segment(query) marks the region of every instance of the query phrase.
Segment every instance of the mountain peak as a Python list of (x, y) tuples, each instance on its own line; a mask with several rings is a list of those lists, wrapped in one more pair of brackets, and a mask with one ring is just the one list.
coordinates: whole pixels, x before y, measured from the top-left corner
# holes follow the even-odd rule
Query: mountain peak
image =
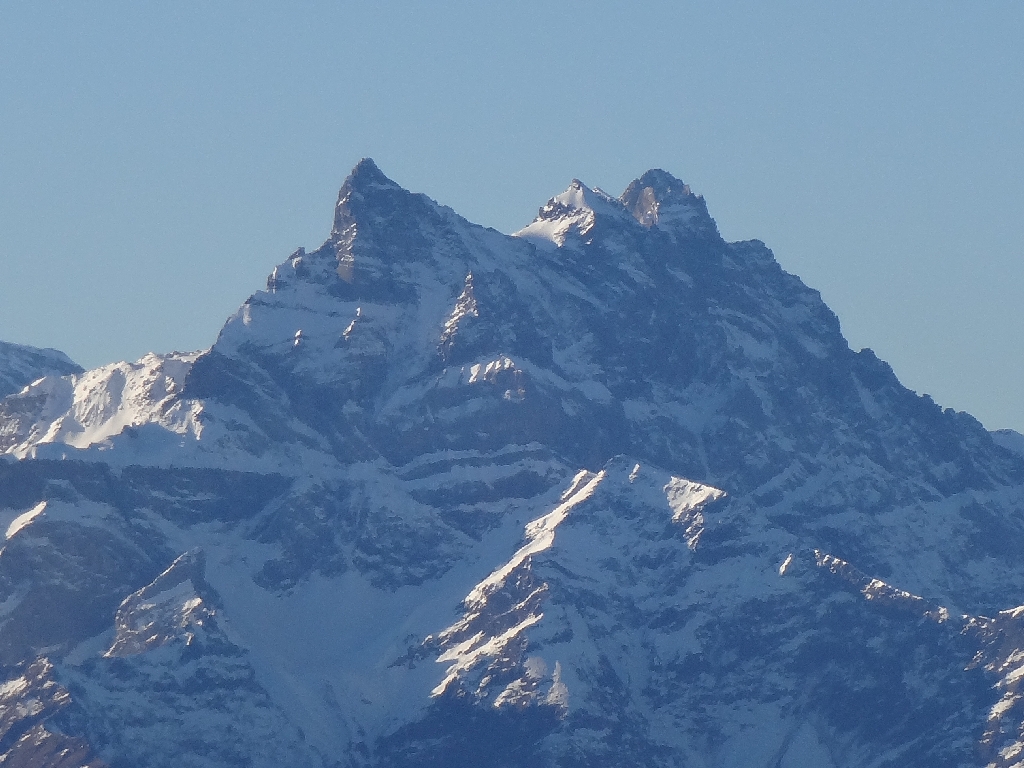
[(354, 167), (344, 182), (340, 190), (336, 206), (334, 228), (335, 232), (341, 231), (348, 221), (348, 206), (354, 197), (361, 199), (382, 191), (404, 191), (402, 187), (385, 175), (371, 158), (363, 158)]
[(630, 186), (637, 185), (644, 188), (649, 187), (656, 190), (663, 196), (674, 194), (692, 195), (692, 193), (688, 184), (661, 169), (650, 169), (637, 179), (632, 182)]
[(687, 184), (661, 169), (651, 169), (629, 184), (619, 200), (638, 222), (647, 227), (658, 225), (664, 228), (676, 228), (680, 225), (690, 230), (716, 232), (716, 227), (708, 212), (703, 198), (693, 193)]
[(551, 202), (555, 202), (560, 210), (572, 210), (602, 212), (614, 210), (617, 214), (620, 206), (616, 200), (599, 188), (591, 188), (578, 179), (574, 178), (566, 190), (553, 198), (538, 214), (543, 217), (547, 211), (549, 216), (552, 212), (548, 210)]
[(648, 229), (656, 225), (662, 230), (681, 231), (702, 235), (717, 236), (717, 227), (707, 210), (703, 197), (692, 192), (690, 186), (662, 169), (651, 169), (629, 184), (618, 200), (598, 188), (591, 188), (575, 177), (566, 190), (550, 199), (539, 211), (534, 221), (514, 235), (544, 247), (563, 247), (573, 232), (585, 238), (599, 220), (616, 220), (625, 221), (632, 225), (634, 220)]
[(170, 762), (214, 768), (430, 768), (442, 765), (786, 767), (1022, 765), (1024, 603), (1024, 457), (1015, 432), (991, 436), (974, 420), (912, 393), (869, 349), (853, 353), (819, 294), (782, 269), (762, 242), (720, 240), (700, 198), (662, 170), (645, 173), (617, 200), (574, 179), (524, 232), (538, 247), (469, 222), (422, 194), (403, 190), (368, 160), (357, 165), (341, 190), (334, 234), (314, 252), (295, 251), (225, 325), (210, 351), (151, 357), (62, 378), (45, 375), (55, 355), (0, 345), (0, 395), (7, 367), (30, 385), (0, 400), (0, 764), (158, 767)]
[(538, 215), (531, 224), (514, 234), (535, 244), (549, 247), (553, 244), (559, 247), (564, 245), (569, 234), (574, 231), (581, 236), (587, 235), (593, 228), (598, 218), (628, 218), (621, 202), (598, 188), (591, 188), (575, 177), (566, 190), (552, 198), (538, 211)]
[(345, 183), (357, 188), (369, 186), (398, 187), (396, 183), (390, 179), (381, 171), (372, 158), (367, 157), (360, 160), (354, 167)]

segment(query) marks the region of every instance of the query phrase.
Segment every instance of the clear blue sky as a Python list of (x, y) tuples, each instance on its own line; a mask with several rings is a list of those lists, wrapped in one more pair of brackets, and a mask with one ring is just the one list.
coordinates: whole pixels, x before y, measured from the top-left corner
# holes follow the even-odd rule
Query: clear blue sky
[(328, 234), (337, 188), (358, 158), (371, 155), (394, 180), (451, 206), (468, 218), (506, 232), (519, 228), (574, 176), (615, 193), (649, 167), (663, 167), (704, 195), (726, 238), (765, 240), (784, 267), (823, 292), (854, 347), (871, 346), (910, 387), (979, 417), (990, 428), (1024, 426), (1024, 5), (1018, 2), (955, 3), (423, 2), (62, 2), (4, 0), (0, 10), (0, 339), (64, 349), (86, 367), (159, 350), (206, 348), (224, 320), (296, 246), (316, 247)]

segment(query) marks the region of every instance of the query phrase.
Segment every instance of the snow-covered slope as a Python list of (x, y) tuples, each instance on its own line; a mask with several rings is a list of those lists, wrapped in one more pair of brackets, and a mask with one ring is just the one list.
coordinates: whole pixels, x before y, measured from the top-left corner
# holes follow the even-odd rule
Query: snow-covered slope
[(870, 350), (852, 351), (817, 293), (781, 269), (762, 242), (724, 242), (701, 197), (664, 171), (648, 171), (616, 198), (575, 180), (514, 237), (479, 227), (425, 197), (406, 191), (364, 160), (340, 189), (331, 235), (319, 249), (292, 253), (226, 324), (210, 349), (44, 379), (0, 402), (0, 524), (7, 533), (0, 555), (0, 723), (14, 723), (0, 745), (8, 761), (35, 760), (44, 748), (116, 765), (475, 766), (1011, 766), (1021, 753), (1019, 604), (1024, 604), (1024, 459), (1011, 440), (907, 390)]
[(161, 356), (150, 354), (135, 363), (115, 363), (84, 373), (40, 378), (18, 393), (0, 401), (0, 449), (20, 458), (33, 454), (39, 446), (54, 444), (83, 448), (107, 443), (128, 428), (155, 423), (174, 433), (183, 435), (198, 430), (193, 411), (176, 397), (192, 364), (199, 354), (173, 354)]
[(45, 376), (60, 376), (79, 373), (83, 370), (62, 352), (52, 349), (42, 349), (0, 341), (0, 397), (19, 391), (34, 381)]

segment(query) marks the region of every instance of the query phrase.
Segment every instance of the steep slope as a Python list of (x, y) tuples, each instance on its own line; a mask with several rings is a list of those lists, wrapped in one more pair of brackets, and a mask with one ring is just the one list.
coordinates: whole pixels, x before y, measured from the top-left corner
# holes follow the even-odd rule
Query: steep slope
[[(479, 227), (423, 196), (407, 192), (363, 160), (341, 187), (330, 237), (319, 249), (291, 255), (225, 325), (211, 350), (195, 355), (152, 356), (82, 374), (47, 378), (0, 402), (0, 506), (8, 531), (0, 557), (0, 658), (7, 676), (0, 707), (26, 712), (28, 671), (62, 690), (60, 701), (25, 724), (111, 765), (529, 765), (868, 766), (1011, 765), (1021, 751), (1016, 605), (1024, 603), (1024, 457), (973, 419), (909, 392), (870, 350), (852, 352), (819, 294), (782, 270), (762, 242), (725, 243), (701, 198), (664, 171), (648, 171), (616, 198), (575, 180), (514, 237)], [(8, 761), (35, 759), (22, 740), (0, 737)]]

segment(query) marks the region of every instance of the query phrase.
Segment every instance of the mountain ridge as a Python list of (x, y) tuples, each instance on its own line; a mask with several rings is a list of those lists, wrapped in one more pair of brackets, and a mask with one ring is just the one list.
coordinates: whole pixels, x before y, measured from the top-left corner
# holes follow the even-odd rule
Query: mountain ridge
[(58, 376), (80, 373), (84, 370), (63, 352), (49, 348), (40, 348), (0, 341), (0, 397), (17, 392), (34, 381), (47, 375)]
[[(225, 324), (210, 350), (192, 355), (168, 355), (40, 381), (0, 401), (0, 506), (8, 531), (0, 557), (0, 656), (11, 692), (29, 668), (40, 682), (12, 695), (12, 713), (50, 682), (66, 693), (35, 722), (36, 742), (0, 740), (6, 759), (29, 761), (66, 738), (110, 765), (295, 765), (312, 766), (553, 765), (858, 766), (1010, 765), (1021, 750), (1015, 605), (1023, 604), (1024, 457), (972, 419), (907, 390), (871, 350), (852, 351), (821, 295), (782, 269), (762, 242), (725, 243), (701, 198), (664, 171), (648, 171), (616, 199), (575, 180), (514, 237), (474, 225), (423, 195), (407, 192), (364, 159), (341, 187), (329, 237), (320, 248), (293, 252)], [(67, 606), (64, 614), (48, 619), (42, 605)]]

